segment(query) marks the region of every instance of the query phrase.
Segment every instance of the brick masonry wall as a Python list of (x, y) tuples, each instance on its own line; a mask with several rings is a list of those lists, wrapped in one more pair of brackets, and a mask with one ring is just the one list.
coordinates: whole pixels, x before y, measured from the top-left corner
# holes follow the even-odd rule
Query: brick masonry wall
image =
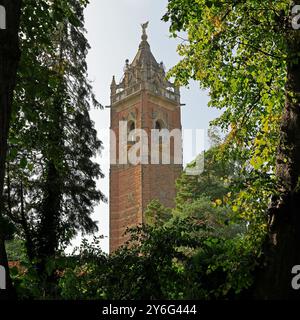
[[(175, 181), (179, 176), (182, 171), (182, 165), (169, 164), (167, 165), (157, 164), (139, 165), (134, 166), (132, 165), (111, 165), (110, 172), (110, 252), (114, 251), (128, 240), (129, 236), (124, 234), (127, 228), (133, 227), (144, 222), (143, 213), (151, 200), (157, 199), (164, 205), (168, 207), (174, 207), (174, 199), (176, 195)], [(153, 129), (157, 120), (161, 120), (165, 124), (167, 129), (171, 130), (176, 128), (181, 129), (180, 107), (164, 98), (141, 91), (139, 95), (120, 103), (112, 107), (111, 114), (111, 127), (118, 135), (118, 125), (120, 121), (135, 117), (136, 128), (146, 129), (149, 138), (151, 129)], [(117, 150), (119, 146), (119, 140), (117, 136)], [(151, 142), (149, 139), (149, 147)]]

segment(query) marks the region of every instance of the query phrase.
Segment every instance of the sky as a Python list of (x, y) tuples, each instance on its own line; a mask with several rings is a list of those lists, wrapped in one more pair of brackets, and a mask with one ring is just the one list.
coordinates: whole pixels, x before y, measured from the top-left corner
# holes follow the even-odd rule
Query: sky
[[(126, 59), (133, 60), (141, 40), (141, 24), (147, 21), (151, 22), (148, 29), (148, 40), (153, 54), (158, 62), (163, 61), (168, 70), (175, 65), (180, 59), (176, 49), (180, 41), (169, 36), (169, 25), (161, 20), (166, 10), (168, 0), (91, 0), (85, 12), (87, 35), (91, 48), (87, 58), (89, 79), (92, 81), (93, 89), (99, 102), (105, 106), (110, 105), (110, 86), (113, 74), (118, 82), (122, 78)], [(206, 107), (209, 100), (208, 94), (200, 89), (198, 83), (192, 82), (188, 88), (181, 88), (181, 102), (185, 104), (182, 108), (182, 129), (207, 129), (210, 121), (218, 116), (219, 111)], [(101, 156), (96, 159), (100, 164), (105, 178), (98, 182), (98, 187), (109, 198), (109, 164), (108, 160), (109, 148), (109, 141), (106, 132), (110, 125), (110, 118), (109, 109), (103, 110), (91, 110), (91, 117), (98, 132), (99, 139), (103, 141), (104, 149)], [(98, 221), (99, 233), (105, 237), (101, 244), (103, 251), (108, 252), (109, 216), (109, 204), (101, 204), (96, 207), (92, 216), (94, 220)], [(189, 143), (184, 140), (183, 150), (184, 163), (189, 163), (196, 155), (186, 151)], [(72, 245), (78, 245), (80, 238), (78, 237)]]

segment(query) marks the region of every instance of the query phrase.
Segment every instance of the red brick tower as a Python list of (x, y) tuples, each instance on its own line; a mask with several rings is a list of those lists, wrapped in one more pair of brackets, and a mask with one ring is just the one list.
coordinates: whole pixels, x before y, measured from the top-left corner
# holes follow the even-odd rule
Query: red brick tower
[[(113, 77), (111, 88), (111, 128), (116, 134), (116, 146), (112, 145), (115, 139), (111, 139), (111, 156), (116, 148), (116, 163), (111, 163), (110, 170), (110, 252), (114, 251), (123, 244), (129, 238), (123, 234), (128, 227), (136, 226), (145, 222), (144, 213), (149, 202), (155, 198), (168, 207), (173, 207), (176, 193), (175, 182), (182, 170), (182, 164), (174, 160), (174, 140), (171, 139), (171, 160), (170, 164), (162, 164), (161, 155), (159, 164), (154, 164), (151, 160), (151, 129), (167, 129), (171, 131), (175, 129), (181, 129), (180, 94), (179, 89), (165, 79), (165, 73), (163, 63), (158, 64), (151, 52), (146, 33), (148, 23), (143, 25), (143, 33), (138, 52), (132, 63), (127, 60), (123, 78), (118, 85)], [(139, 163), (133, 164), (120, 161), (120, 151), (125, 145), (119, 137), (121, 121), (126, 121), (128, 133), (135, 129), (144, 129), (149, 139), (147, 146), (149, 154)], [(128, 151), (139, 139), (132, 141), (129, 137), (129, 142), (125, 146)], [(162, 151), (162, 139), (158, 150)], [(182, 158), (182, 150), (180, 146), (180, 162)]]

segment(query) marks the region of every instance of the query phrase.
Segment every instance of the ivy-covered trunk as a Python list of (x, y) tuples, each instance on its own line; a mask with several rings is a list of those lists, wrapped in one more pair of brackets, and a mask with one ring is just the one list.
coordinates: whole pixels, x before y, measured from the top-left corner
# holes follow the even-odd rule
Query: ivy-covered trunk
[(299, 57), (300, 47), (300, 30), (293, 30), (290, 24), (287, 40), (287, 52), (289, 53), (287, 59), (287, 75), (285, 93), (286, 98), (284, 111), (281, 124), (281, 139), (277, 157), (276, 172), (279, 184), (280, 197), (273, 200), (269, 212), (268, 236), (265, 252), (265, 259), (266, 267), (257, 280), (257, 297), (265, 299), (281, 299), (300, 298), (300, 292), (293, 289), (291, 284), (293, 276), (292, 269), (294, 265), (300, 265), (300, 154), (300, 61)]
[(53, 130), (48, 132), (48, 141), (49, 148), (47, 158), (48, 156), (48, 161), (46, 165), (46, 180), (43, 189), (43, 201), (40, 214), (40, 226), (38, 231), (36, 257), (38, 261), (38, 268), (41, 278), (44, 282), (43, 284), (46, 295), (55, 296), (55, 283), (56, 281), (55, 270), (47, 270), (47, 263), (54, 260), (57, 253), (60, 241), (60, 237), (62, 216), (62, 184), (61, 173), (63, 166), (63, 143), (62, 139), (63, 135), (62, 126), (63, 111), (62, 109), (63, 101), (60, 96), (54, 99), (54, 112), (52, 120), (53, 126)]
[(59, 239), (58, 238), (58, 231), (60, 219), (61, 199), (61, 192), (59, 174), (52, 159), (47, 165), (47, 177), (46, 184), (44, 188), (44, 202), (42, 208), (41, 225), (39, 230), (38, 245), (37, 251), (38, 259), (42, 261), (43, 266), (49, 258), (54, 258), (55, 254), (57, 251)]
[(4, 294), (2, 291), (2, 297), (7, 298), (11, 296), (12, 288), (11, 281), (9, 275), (8, 262), (5, 247), (6, 232), (4, 220), (2, 212), (3, 208), (3, 188), (5, 173), (5, 168), (7, 149), (8, 129), (9, 131), (12, 104), (13, 92), (15, 85), (17, 68), (20, 56), (18, 42), (18, 35), (20, 16), (21, 0), (0, 0), (0, 6), (2, 6), (2, 10), (5, 14), (5, 23), (3, 20), (2, 23), (3, 29), (0, 29), (0, 265), (4, 266), (6, 270), (6, 285), (7, 289)]

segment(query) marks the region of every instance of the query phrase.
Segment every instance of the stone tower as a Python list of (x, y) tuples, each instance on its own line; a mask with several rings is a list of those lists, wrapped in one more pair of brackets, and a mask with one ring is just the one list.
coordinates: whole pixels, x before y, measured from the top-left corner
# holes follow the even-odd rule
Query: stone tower
[[(156, 199), (168, 207), (173, 207), (176, 193), (175, 182), (182, 170), (182, 149), (180, 145), (180, 163), (174, 160), (174, 149), (175, 139), (170, 139), (170, 163), (162, 164), (163, 139), (159, 139), (159, 162), (155, 165), (151, 159), (151, 130), (156, 128), (156, 131), (164, 129), (172, 130), (181, 128), (180, 95), (179, 88), (165, 79), (165, 72), (163, 63), (157, 63), (150, 49), (146, 32), (148, 23), (142, 25), (143, 29), (142, 39), (137, 53), (131, 65), (127, 59), (122, 81), (117, 85), (114, 76), (111, 86), (111, 128), (115, 133), (116, 139), (111, 139), (111, 153), (116, 161), (112, 161), (110, 168), (110, 252), (114, 251), (129, 239), (124, 234), (127, 228), (139, 225), (145, 222), (144, 212), (150, 201)], [(150, 154), (143, 155), (143, 161), (136, 163), (120, 163), (121, 150), (129, 151), (138, 140), (130, 138), (130, 133), (136, 129), (144, 129), (150, 141), (145, 145)], [(120, 123), (126, 124), (129, 140), (124, 143), (120, 136)], [(144, 139), (140, 138), (140, 142), (144, 145)]]

